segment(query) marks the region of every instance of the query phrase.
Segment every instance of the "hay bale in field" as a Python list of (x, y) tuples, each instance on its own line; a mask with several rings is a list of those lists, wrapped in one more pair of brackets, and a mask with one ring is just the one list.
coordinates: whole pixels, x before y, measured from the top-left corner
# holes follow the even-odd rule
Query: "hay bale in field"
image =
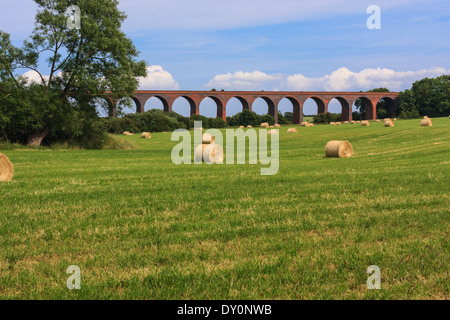
[[(209, 144), (201, 144), (196, 147), (194, 153), (194, 157), (195, 161), (203, 161), (203, 153), (206, 148), (210, 146)], [(215, 155), (215, 149), (212, 150), (213, 156)]]
[(424, 116), (423, 119), (428, 119), (428, 116)]
[(215, 139), (215, 137), (209, 134), (203, 134), (202, 137), (202, 144), (210, 144), (214, 143)]
[(349, 123), (352, 124), (356, 124), (356, 121), (353, 120)]
[(384, 123), (384, 127), (394, 127), (394, 122), (392, 121), (385, 121)]
[(298, 132), (296, 128), (289, 128), (287, 131), (287, 133), (297, 133)]
[(301, 125), (303, 127), (307, 127), (309, 124), (309, 122), (305, 121), (306, 122), (302, 122)]
[(330, 122), (331, 123), (329, 124), (333, 126), (337, 124), (334, 122)]
[(397, 121), (397, 118), (394, 118), (393, 121)]
[(142, 138), (146, 139), (151, 138), (151, 133), (149, 132), (144, 132), (141, 134), (141, 138)]
[(384, 121), (384, 122), (388, 121), (392, 121), (393, 120), (389, 118), (385, 118)]
[(276, 129), (277, 128), (280, 128), (282, 126), (279, 124), (275, 124)]
[(325, 149), (325, 153), (326, 157), (351, 157), (353, 154), (353, 150), (352, 145), (348, 142), (350, 141), (338, 141), (334, 140), (328, 142)]
[(369, 126), (369, 124), (370, 126), (369, 121), (361, 121), (361, 126)]
[(346, 124), (349, 124), (349, 121), (345, 121), (342, 123)]
[(214, 144), (210, 144), (210, 149), (206, 148), (207, 152), (207, 153), (206, 157), (204, 154), (204, 161), (207, 163), (214, 163), (223, 162), (224, 153), (222, 148), (220, 145)]
[(13, 165), (7, 156), (1, 153), (0, 154), (0, 182), (7, 182), (12, 180), (14, 172), (13, 167)]
[(242, 126), (239, 126), (240, 129), (244, 129), (244, 126), (240, 125)]
[(357, 122), (356, 120), (356, 124), (360, 124), (362, 122), (358, 120)]
[(271, 135), (280, 133), (277, 131), (279, 130), (272, 129), (274, 130), (269, 130), (268, 129), (267, 134)]
[(427, 118), (422, 119), (421, 122), (421, 126), (432, 126), (432, 119), (427, 117)]
[(316, 125), (313, 123), (309, 123), (308, 127), (309, 126), (310, 127), (314, 127)]
[(252, 125), (248, 125), (247, 128), (252, 128)]
[(204, 128), (200, 127), (201, 128), (194, 128), (194, 131), (204, 131)]
[(341, 125), (341, 122), (337, 122), (334, 124), (338, 125)]
[(267, 122), (263, 122), (265, 123), (261, 123), (261, 127), (264, 128), (269, 128), (269, 123)]
[(380, 119), (377, 119), (374, 121), (379, 122), (380, 122)]
[(123, 135), (128, 135), (131, 133), (129, 131), (125, 131), (124, 130)]
[(210, 144), (206, 144), (198, 145), (195, 150), (194, 152), (194, 156), (196, 161), (203, 161), (207, 163), (211, 163), (222, 162), (223, 160), (223, 151), (222, 147), (214, 143)]

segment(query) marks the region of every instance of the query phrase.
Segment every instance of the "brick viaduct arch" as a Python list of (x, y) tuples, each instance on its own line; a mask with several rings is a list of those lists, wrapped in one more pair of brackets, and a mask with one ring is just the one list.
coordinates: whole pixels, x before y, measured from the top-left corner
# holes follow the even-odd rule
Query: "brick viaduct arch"
[[(376, 105), (383, 98), (388, 108), (388, 112), (390, 117), (394, 114), (396, 108), (398, 93), (394, 92), (311, 92), (255, 91), (167, 91), (157, 90), (153, 91), (145, 90), (137, 90), (131, 98), (132, 98), (136, 105), (136, 113), (143, 113), (145, 104), (150, 98), (155, 97), (161, 101), (166, 112), (172, 111), (172, 106), (175, 100), (181, 97), (185, 98), (190, 104), (190, 115), (199, 114), (199, 107), (201, 102), (206, 98), (210, 98), (216, 103), (217, 111), (217, 117), (226, 120), (226, 107), (229, 100), (236, 97), (242, 104), (243, 109), (252, 110), (253, 103), (256, 99), (261, 98), (268, 104), (268, 114), (272, 115), (278, 124), (278, 105), (281, 100), (285, 98), (289, 100), (292, 104), (293, 110), (293, 124), (300, 124), (303, 120), (303, 106), (306, 100), (310, 98), (315, 101), (318, 107), (318, 113), (324, 113), (328, 111), (328, 105), (332, 99), (336, 99), (340, 102), (342, 110), (342, 121), (352, 121), (352, 105), (357, 99), (361, 99), (366, 111), (365, 116), (366, 120), (372, 120), (376, 119)], [(119, 100), (113, 100), (108, 97), (110, 108), (109, 116), (116, 116), (116, 108)]]

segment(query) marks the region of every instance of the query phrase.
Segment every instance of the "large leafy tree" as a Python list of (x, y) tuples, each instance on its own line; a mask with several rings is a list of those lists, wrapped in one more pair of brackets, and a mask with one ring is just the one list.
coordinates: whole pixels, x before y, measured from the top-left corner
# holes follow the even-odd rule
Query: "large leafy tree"
[(400, 103), (400, 107), (401, 111), (410, 109), (411, 110), (417, 110), (421, 116), (427, 115), (432, 117), (447, 116), (450, 114), (450, 75), (443, 75), (436, 78), (425, 78), (414, 83), (409, 93), (401, 96)]
[[(145, 62), (137, 60), (139, 54), (132, 42), (121, 30), (121, 25), (127, 16), (118, 9), (118, 0), (79, 0), (75, 1), (61, 0), (35, 0), (39, 7), (35, 21), (35, 27), (29, 39), (25, 41), (22, 48), (13, 47), (8, 33), (0, 31), (0, 100), (1, 110), (0, 124), (6, 123), (26, 137), (27, 144), (34, 146), (40, 145), (43, 139), (51, 130), (63, 126), (68, 116), (74, 113), (88, 117), (96, 114), (92, 96), (104, 94), (107, 90), (115, 98), (130, 96), (138, 85), (137, 77), (145, 75)], [(73, 5), (79, 6), (81, 29), (69, 26), (66, 10)], [(26, 70), (36, 73), (38, 80), (33, 83), (21, 76)], [(68, 96), (75, 98), (75, 104), (69, 100)]]

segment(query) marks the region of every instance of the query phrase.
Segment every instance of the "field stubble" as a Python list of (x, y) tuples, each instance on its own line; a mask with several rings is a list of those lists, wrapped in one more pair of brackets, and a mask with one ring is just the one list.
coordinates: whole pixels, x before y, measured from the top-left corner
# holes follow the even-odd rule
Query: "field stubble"
[[(260, 176), (260, 165), (173, 165), (170, 158), (171, 150), (175, 143), (170, 141), (171, 133), (152, 133), (152, 139), (140, 139), (139, 135), (119, 138), (133, 143), (137, 149), (92, 151), (80, 150), (2, 150), (16, 166), (13, 182), (0, 184), (0, 298), (11, 299), (263, 299), (449, 299), (449, 179), (450, 119), (433, 119), (433, 127), (420, 127), (420, 120), (398, 120), (394, 127), (385, 128), (382, 123), (371, 123), (370, 127), (351, 125), (298, 128), (298, 134), (286, 134), (287, 127), (280, 128), (280, 167), (277, 176)], [(324, 147), (329, 140), (350, 140), (355, 155), (350, 159), (324, 158)], [(70, 264), (81, 267), (81, 290), (68, 290), (66, 269)], [(368, 290), (366, 268), (377, 264), (381, 270), (381, 290)]]

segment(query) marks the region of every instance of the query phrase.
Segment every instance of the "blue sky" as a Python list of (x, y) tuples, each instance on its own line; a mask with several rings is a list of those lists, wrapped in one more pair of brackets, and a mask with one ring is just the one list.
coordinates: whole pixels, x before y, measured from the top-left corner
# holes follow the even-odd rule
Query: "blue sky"
[[(129, 0), (120, 2), (119, 7), (129, 15), (123, 29), (141, 52), (141, 58), (147, 61), (149, 68), (148, 78), (141, 80), (141, 89), (171, 89), (208, 90), (212, 88), (230, 90), (338, 90), (360, 91), (385, 86), (394, 91), (406, 89), (416, 80), (450, 73), (450, 1), (401, 1), (317, 0), (313, 2), (296, 0), (157, 0)], [(0, 29), (10, 33), (15, 45), (20, 45), (33, 28), (33, 19), (37, 7), (32, 0), (0, 0)], [(373, 3), (381, 8), (381, 30), (369, 30), (365, 24), (370, 15), (365, 10)], [(205, 100), (200, 107), (201, 114), (214, 117), (215, 109), (210, 101)], [(189, 109), (186, 102), (181, 99), (175, 102), (174, 110), (186, 115)], [(242, 108), (237, 101), (230, 101), (227, 110), (228, 115), (238, 112)], [(263, 101), (256, 101), (254, 107), (255, 112), (266, 113), (267, 107)], [(305, 104), (305, 113), (315, 113), (317, 108), (311, 100)], [(293, 108), (286, 100), (279, 106), (283, 113)], [(340, 112), (340, 105), (336, 101), (330, 105), (331, 112)], [(162, 106), (153, 99), (146, 105), (146, 109)]]

